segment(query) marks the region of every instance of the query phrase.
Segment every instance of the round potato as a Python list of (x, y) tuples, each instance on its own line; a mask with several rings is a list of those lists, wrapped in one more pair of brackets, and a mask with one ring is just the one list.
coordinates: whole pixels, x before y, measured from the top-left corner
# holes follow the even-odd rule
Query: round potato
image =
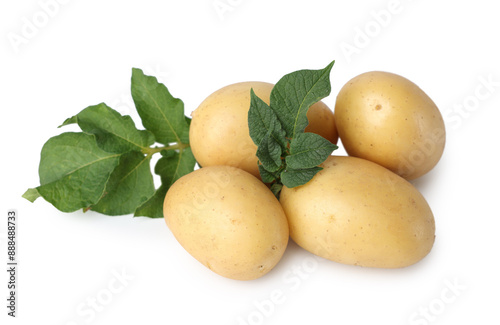
[(291, 238), (300, 246), (317, 255), (340, 263), (370, 267), (389, 268), (398, 268), (408, 266), (417, 262), (427, 255), (433, 246), (435, 235), (435, 225), (432, 211), (424, 198), (417, 189), (406, 180), (377, 164), (360, 158), (331, 156), (321, 166), (325, 168), (315, 175), (311, 181), (302, 186), (291, 188), (284, 187), (281, 193), (280, 201), (288, 219)]
[[(270, 94), (274, 84), (262, 82), (242, 82), (227, 86), (218, 90), (207, 97), (193, 113), (189, 136), (191, 148), (196, 159), (201, 166), (227, 165), (240, 168), (260, 178), (256, 157), (257, 147), (253, 142), (249, 134), (248, 119), (248, 113), (250, 106), (250, 88), (254, 90), (255, 94), (269, 104)], [(309, 109), (307, 116), (310, 122), (305, 131), (319, 134), (334, 143), (338, 142), (338, 135), (336, 130), (333, 112), (323, 102), (318, 102)]]
[(256, 279), (269, 272), (280, 261), (288, 242), (289, 234), (287, 221), (283, 209), (274, 195), (262, 182), (250, 174), (238, 168), (227, 166), (213, 166), (199, 169), (178, 179), (169, 189), (164, 200), (164, 217), (168, 226), (179, 243), (196, 259), (215, 273), (231, 279), (244, 280)]
[(442, 156), (445, 144), (445, 125), (440, 111), (428, 95), (412, 82), (401, 76), (392, 73), (375, 71), (362, 74), (352, 79), (343, 86), (337, 97), (335, 111), (337, 129), (343, 145), (349, 155), (367, 159), (383, 166), (409, 180), (422, 176), (432, 169), (438, 162)]

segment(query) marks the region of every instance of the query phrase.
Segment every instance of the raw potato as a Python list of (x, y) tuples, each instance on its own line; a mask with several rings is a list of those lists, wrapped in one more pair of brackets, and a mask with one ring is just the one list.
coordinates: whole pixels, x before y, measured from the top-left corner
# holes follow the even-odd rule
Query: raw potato
[(335, 109), (335, 115), (338, 132), (343, 145), (349, 155), (364, 158), (377, 163), (410, 180), (424, 175), (436, 165), (442, 156), (445, 144), (445, 128), (443, 119), (439, 110), (435, 104), (417, 85), (405, 78), (392, 73), (375, 71), (362, 74), (350, 80), (340, 91), (337, 98)]
[(289, 234), (287, 221), (283, 209), (274, 195), (262, 182), (250, 174), (240, 169), (228, 166), (213, 166), (199, 169), (178, 179), (168, 191), (164, 203), (164, 215), (166, 223), (180, 244), (197, 260), (216, 273), (228, 278), (240, 280), (249, 280), (258, 278), (269, 272), (280, 261), (288, 242)]
[(289, 222), (291, 238), (300, 246), (317, 255), (340, 263), (381, 268), (398, 268), (412, 265), (426, 256), (433, 246), (435, 235), (435, 226), (433, 214), (425, 199), (416, 188), (404, 179), (377, 164), (360, 158), (331, 156), (322, 164), (324, 168), (307, 184), (294, 188), (283, 188), (280, 200)]
[[(207, 97), (193, 113), (189, 136), (191, 148), (196, 159), (201, 166), (227, 165), (240, 168), (260, 178), (256, 155), (257, 147), (250, 138), (248, 124), (248, 112), (250, 105), (250, 89), (253, 89), (257, 96), (269, 104), (270, 93), (274, 85), (269, 83), (261, 82), (242, 82), (227, 86), (218, 90)], [(321, 101), (310, 107), (307, 115), (310, 121), (306, 131), (317, 133), (334, 143), (338, 142), (338, 135), (336, 130), (333, 112)]]

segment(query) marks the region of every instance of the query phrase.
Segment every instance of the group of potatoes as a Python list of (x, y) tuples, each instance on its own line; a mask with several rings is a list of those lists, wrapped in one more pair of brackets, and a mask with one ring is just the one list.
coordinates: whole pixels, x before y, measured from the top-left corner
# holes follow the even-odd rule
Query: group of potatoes
[(443, 118), (433, 101), (415, 84), (402, 76), (385, 72), (368, 72), (353, 78), (344, 85), (337, 96), (334, 112), (321, 101), (311, 106), (307, 114), (309, 122), (306, 132), (314, 132), (335, 143), (340, 139), (349, 156), (331, 156), (320, 166), (324, 168), (307, 184), (293, 188), (283, 187), (279, 201), (260, 179), (255, 145), (249, 135), (248, 112), (250, 105), (250, 88), (268, 104), (273, 84), (261, 82), (245, 82), (233, 84), (218, 90), (205, 99), (193, 113), (189, 136), (192, 151), (201, 168), (177, 180), (169, 190), (164, 200), (164, 215), (167, 225), (181, 245), (197, 260), (216, 273), (230, 279), (247, 280), (259, 278), (271, 270), (281, 260), (290, 238), (307, 251), (332, 261), (368, 267), (397, 268), (412, 265), (426, 256), (432, 248), (435, 237), (435, 225), (432, 211), (423, 196), (408, 180), (422, 176), (433, 168), (441, 158), (445, 142), (445, 130)]

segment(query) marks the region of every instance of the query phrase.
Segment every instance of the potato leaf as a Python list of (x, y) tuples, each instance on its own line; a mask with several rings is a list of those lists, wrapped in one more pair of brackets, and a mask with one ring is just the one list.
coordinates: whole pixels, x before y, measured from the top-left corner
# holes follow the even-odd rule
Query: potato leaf
[(134, 216), (144, 216), (154, 218), (163, 218), (163, 202), (166, 194), (171, 185), (179, 178), (193, 171), (196, 161), (190, 148), (186, 148), (178, 151), (166, 151), (162, 152), (163, 157), (158, 160), (155, 167), (155, 173), (161, 177), (161, 185), (150, 199), (136, 209)]
[[(137, 216), (162, 217), (162, 206), (166, 192), (176, 179), (194, 170), (196, 162), (189, 146), (189, 130), (191, 119), (185, 116), (183, 102), (170, 94), (167, 88), (153, 77), (144, 75), (140, 69), (133, 69), (131, 90), (136, 107), (146, 130), (138, 130), (130, 116), (123, 116), (103, 103), (88, 107), (63, 122), (61, 126), (77, 124), (84, 133), (64, 133), (48, 140), (42, 150), (39, 172), (41, 185), (27, 190), (22, 197), (32, 202), (41, 196), (61, 211), (68, 212), (80, 209), (91, 210), (108, 215), (120, 215), (133, 213)], [(155, 170), (161, 177), (162, 185), (155, 190), (150, 163), (152, 156), (158, 152), (163, 156), (158, 161)], [(163, 144), (163, 146), (153, 146), (155, 142)]]
[(329, 75), (334, 63), (334, 60), (326, 68), (319, 70), (300, 70), (286, 75), (280, 79), (272, 89), (270, 100), (270, 105), (275, 112), (285, 131), (288, 138), (293, 138), (299, 133), (303, 132), (308, 123), (306, 114), (310, 106), (330, 94), (331, 88)]
[(265, 183), (271, 183), (279, 178), (275, 175), (275, 173), (272, 173), (266, 170), (263, 165), (259, 165), (259, 171), (261, 178), (261, 180)]
[(102, 102), (101, 104), (87, 107), (76, 115), (66, 120), (60, 127), (73, 123), (77, 123), (84, 132), (95, 135), (99, 147), (108, 152), (123, 153), (134, 150), (141, 150), (154, 144), (155, 140), (153, 134), (146, 130), (138, 130), (130, 116), (123, 116)]
[[(40, 166), (39, 165), (40, 186), (35, 189), (42, 197), (62, 212), (70, 212), (93, 205), (102, 197), (107, 182), (112, 172), (119, 163), (120, 155), (107, 152), (97, 146), (94, 135), (67, 132), (49, 139), (42, 148)], [(36, 192), (31, 188), (23, 196), (31, 200), (36, 199)]]
[(317, 166), (326, 160), (337, 147), (337, 146), (316, 133), (300, 133), (291, 141), (290, 148), (290, 153), (286, 158), (287, 167), (294, 169), (302, 169), (311, 168)]
[(158, 82), (156, 78), (151, 76), (145, 76), (141, 69), (134, 68), (132, 74), (132, 81), (131, 90), (133, 99), (140, 117), (145, 128), (154, 134), (156, 141), (167, 146), (170, 143), (189, 143), (189, 125), (184, 113), (184, 105), (182, 101), (172, 96), (166, 86)]
[(287, 142), (285, 137), (285, 133), (274, 111), (261, 99), (251, 89), (251, 102), (248, 116), (248, 120), (250, 135), (254, 143), (258, 146), (267, 135), (270, 134), (276, 142), (284, 149), (287, 147)]
[(294, 187), (303, 185), (310, 181), (322, 168), (320, 167), (314, 167), (312, 168), (295, 170), (290, 168), (286, 170), (281, 173), (281, 180), (283, 185), (289, 188), (293, 188)]
[(279, 170), (282, 164), (281, 153), (282, 155), (282, 149), (278, 143), (274, 139), (269, 133), (261, 142), (257, 150), (257, 156), (260, 162), (265, 169), (270, 172), (275, 172)]
[(270, 189), (277, 198), (279, 198), (279, 194), (282, 189), (283, 185), (280, 183), (275, 183), (271, 185)]
[(89, 208), (92, 210), (104, 214), (113, 216), (133, 213), (136, 208), (148, 200), (155, 193), (155, 189), (149, 163), (152, 158), (137, 151), (132, 151), (122, 155), (118, 166), (112, 173), (106, 185), (103, 197), (94, 205)]
[(268, 105), (251, 90), (251, 101), (248, 116), (248, 122), (250, 135), (254, 143), (258, 145), (257, 154), (261, 179), (265, 182), (270, 184), (274, 194), (278, 197), (282, 186), (293, 187), (308, 183), (321, 168), (317, 167), (338, 147), (317, 134), (313, 133), (305, 133), (305, 129), (308, 124), (307, 113), (311, 105), (317, 102), (330, 94), (331, 88), (329, 75), (334, 63), (332, 61), (326, 68), (319, 70), (300, 70), (286, 75), (277, 82), (271, 92), (270, 106)]
[(33, 202), (41, 196), (37, 189), (35, 188), (30, 188), (21, 196), (24, 198), (33, 203)]
[(163, 218), (163, 205), (164, 199), (168, 190), (168, 187), (162, 184), (155, 192), (153, 196), (136, 209), (134, 213), (134, 217)]
[(155, 173), (160, 176), (163, 184), (169, 187), (178, 179), (183, 176), (193, 171), (196, 161), (193, 155), (191, 148), (186, 148), (178, 151), (172, 151), (171, 154), (162, 157), (157, 163), (155, 167)]

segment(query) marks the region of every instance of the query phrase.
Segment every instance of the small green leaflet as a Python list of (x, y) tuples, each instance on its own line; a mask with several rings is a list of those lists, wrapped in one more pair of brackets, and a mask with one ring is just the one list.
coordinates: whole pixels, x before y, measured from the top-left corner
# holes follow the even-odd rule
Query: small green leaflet
[(307, 114), (309, 107), (330, 94), (331, 88), (329, 75), (334, 63), (332, 62), (322, 70), (300, 70), (286, 75), (277, 82), (271, 92), (270, 105), (266, 104), (262, 99), (258, 98), (252, 90), (250, 108), (248, 114), (248, 123), (251, 138), (258, 147), (256, 154), (259, 160), (259, 170), (262, 180), (269, 184), (274, 194), (278, 197), (282, 186), (294, 187), (306, 184), (321, 168), (317, 167), (328, 158), (334, 150), (338, 147), (317, 134), (304, 132), (308, 123)]
[(61, 126), (77, 123), (84, 132), (95, 135), (98, 145), (104, 150), (109, 152), (124, 153), (133, 150), (139, 151), (152, 145), (155, 141), (153, 134), (146, 130), (137, 130), (133, 121), (130, 116), (123, 116), (103, 103), (97, 105), (88, 107), (76, 115), (66, 120)]
[(283, 186), (284, 185), (277, 183), (275, 183), (271, 185), (270, 189), (276, 197), (279, 197), (279, 194)]
[(30, 188), (24, 193), (22, 197), (33, 203), (33, 202), (41, 196), (37, 189), (38, 188)]
[(267, 136), (263, 138), (257, 150), (256, 154), (260, 162), (267, 171), (271, 172), (275, 172), (279, 170), (282, 164), (281, 153), (282, 155), (282, 149), (280, 146), (271, 135), (267, 135)]
[[(124, 116), (103, 103), (85, 108), (77, 114), (65, 120), (61, 126), (77, 124), (83, 132), (73, 133), (63, 133), (48, 140), (42, 150), (39, 170), (40, 186), (29, 189), (22, 196), (32, 202), (41, 196), (62, 212), (71, 212), (80, 209), (93, 211), (112, 216), (130, 214), (155, 218), (163, 217), (163, 202), (166, 192), (176, 180), (194, 170), (196, 162), (189, 146), (188, 136), (191, 119), (184, 115), (184, 106), (182, 101), (171, 96), (167, 88), (153, 77), (144, 75), (140, 69), (133, 69), (131, 91), (145, 130), (138, 130), (130, 116)], [(152, 155), (159, 153), (163, 156), (156, 162), (155, 171), (161, 178), (161, 184), (156, 190), (150, 164)], [(165, 145), (161, 147), (153, 146), (156, 142)]]
[(292, 188), (298, 186), (304, 185), (314, 177), (322, 168), (320, 167), (314, 167), (312, 168), (295, 170), (290, 168), (285, 171), (281, 172), (281, 180), (283, 185), (289, 187), (287, 188)]
[(145, 216), (153, 218), (163, 218), (163, 201), (169, 187), (178, 179), (194, 170), (196, 161), (189, 147), (178, 152), (170, 151), (157, 161), (155, 168), (155, 173), (161, 177), (162, 184), (156, 191), (152, 197), (135, 211), (135, 216)]
[(131, 90), (133, 99), (140, 117), (145, 128), (153, 133), (157, 142), (166, 145), (170, 143), (189, 143), (189, 125), (184, 114), (184, 105), (181, 100), (173, 97), (165, 86), (157, 81), (156, 77), (147, 76), (139, 69), (133, 68)]
[(183, 176), (193, 171), (196, 161), (193, 155), (191, 148), (186, 148), (181, 151), (175, 152), (170, 151), (168, 155), (165, 155), (159, 159), (155, 167), (155, 173), (161, 177), (162, 183), (169, 187), (178, 179)]
[(288, 138), (293, 138), (299, 133), (303, 132), (308, 123), (306, 114), (310, 106), (319, 101), (330, 94), (331, 90), (329, 75), (334, 63), (334, 60), (325, 68), (321, 70), (300, 70), (286, 75), (278, 81), (272, 90), (270, 98), (270, 105), (273, 109), (281, 123), (285, 131)]
[(269, 172), (269, 171), (265, 169), (263, 165), (259, 165), (259, 171), (261, 178), (264, 183), (271, 183), (277, 179), (279, 178), (277, 177), (275, 173)]
[(251, 102), (248, 117), (250, 136), (255, 144), (255, 145), (259, 146), (264, 138), (271, 134), (276, 143), (278, 143), (284, 150), (287, 146), (287, 142), (285, 137), (285, 133), (274, 111), (261, 99), (254, 93), (253, 89), (251, 89)]
[[(98, 147), (94, 136), (82, 133), (73, 133), (67, 132), (54, 137), (48, 140), (42, 149), (39, 173), (41, 186), (37, 187), (36, 191), (46, 200), (51, 203), (59, 210), (65, 212), (72, 212), (82, 208), (86, 208), (98, 202), (104, 192), (106, 184), (112, 172), (119, 162), (120, 155), (104, 151)], [(30, 189), (23, 196), (33, 202), (36, 198), (34, 190)]]
[(286, 158), (287, 167), (294, 169), (303, 169), (315, 167), (325, 161), (332, 152), (338, 148), (337, 146), (319, 135), (314, 133), (300, 133), (290, 142), (290, 153)]
[(108, 181), (102, 198), (98, 203), (90, 207), (91, 210), (104, 214), (113, 216), (134, 213), (137, 207), (141, 205), (151, 197), (155, 191), (154, 183), (149, 164), (151, 157), (143, 154), (137, 151), (132, 151), (122, 155), (120, 161), (119, 165), (115, 168)]
[(155, 192), (153, 196), (136, 209), (134, 213), (134, 217), (140, 217), (140, 216), (152, 218), (163, 218), (163, 205), (164, 199), (168, 190), (168, 187), (162, 184)]

